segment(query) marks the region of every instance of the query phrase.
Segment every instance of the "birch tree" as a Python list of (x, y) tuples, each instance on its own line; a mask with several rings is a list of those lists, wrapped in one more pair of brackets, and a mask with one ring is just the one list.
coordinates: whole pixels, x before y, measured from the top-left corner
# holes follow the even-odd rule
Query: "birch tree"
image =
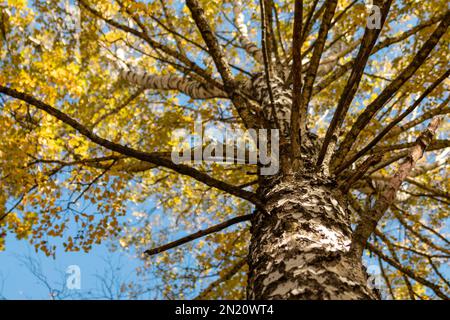
[[(61, 249), (69, 251), (89, 250), (106, 239), (114, 239), (119, 247), (130, 250), (144, 263), (138, 273), (157, 277), (162, 298), (297, 299), (448, 299), (450, 295), (448, 276), (449, 243), (448, 114), (448, 56), (450, 14), (445, 1), (381, 0), (303, 0), (289, 1), (267, 0), (153, 0), (149, 1), (125, 0), (32, 1), (10, 0), (1, 2), (0, 145), (0, 247), (6, 248), (5, 233), (12, 233), (51, 256)], [(267, 163), (196, 161), (192, 159), (179, 163), (172, 158), (174, 132), (178, 128), (190, 133), (200, 118), (202, 125), (219, 131), (229, 128), (259, 132), (266, 130), (279, 133), (279, 170), (270, 175), (262, 174)], [(382, 292), (375, 287), (368, 265), (376, 265), (384, 286)], [(62, 239), (63, 247), (56, 247), (54, 239)], [(148, 209), (132, 210), (135, 204)], [(188, 146), (203, 149), (202, 143)]]

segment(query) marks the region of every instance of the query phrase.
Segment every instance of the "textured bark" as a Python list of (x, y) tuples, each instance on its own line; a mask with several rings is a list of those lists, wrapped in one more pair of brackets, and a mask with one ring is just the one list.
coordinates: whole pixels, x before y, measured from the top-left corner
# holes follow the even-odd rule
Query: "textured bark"
[(367, 286), (367, 276), (360, 258), (349, 254), (352, 235), (346, 202), (344, 197), (332, 182), (313, 174), (304, 176), (276, 178), (261, 191), (265, 200), (266, 214), (257, 211), (252, 222), (252, 238), (249, 251), (249, 276), (247, 294), (249, 299), (375, 299), (379, 296)]
[(227, 96), (225, 92), (209, 84), (201, 83), (186, 77), (181, 77), (173, 75), (153, 75), (145, 73), (140, 73), (129, 70), (121, 70), (122, 77), (132, 83), (137, 84), (146, 88), (163, 91), (170, 90), (177, 90), (189, 96), (194, 99), (226, 98)]

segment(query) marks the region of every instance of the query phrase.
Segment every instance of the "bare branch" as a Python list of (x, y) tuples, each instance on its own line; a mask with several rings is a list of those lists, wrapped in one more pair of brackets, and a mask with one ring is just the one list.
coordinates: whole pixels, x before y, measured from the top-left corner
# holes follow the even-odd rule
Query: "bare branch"
[(378, 258), (378, 262), (380, 267), (381, 273), (384, 280), (391, 296), (393, 300), (397, 300), (396, 299), (395, 295), (393, 291), (392, 285), (388, 277), (387, 276), (386, 272), (384, 268), (383, 263), (380, 257), (376, 257)]
[(271, 0), (271, 6), (275, 14), (275, 20), (277, 33), (278, 41), (280, 45), (283, 55), (283, 59), (285, 59), (286, 61), (287, 56), (284, 40), (281, 33), (281, 28), (278, 11), (273, 0)]
[(375, 164), (380, 162), (382, 158), (382, 155), (378, 154), (370, 157), (365, 161), (361, 164), (361, 166), (356, 169), (348, 179), (346, 179), (340, 183), (342, 189), (344, 193), (347, 193), (353, 185), (356, 182), (363, 177), (370, 167), (371, 167)]
[(444, 198), (448, 200), (450, 200), (450, 193), (435, 188), (424, 184), (417, 181), (411, 178), (406, 177), (405, 180), (407, 182), (414, 185), (419, 188), (429, 192), (435, 196)]
[(421, 123), (438, 115), (449, 114), (450, 112), (450, 107), (448, 106), (450, 99), (448, 96), (438, 107), (427, 111), (417, 118), (412, 120), (405, 124), (398, 127), (394, 127), (387, 136), (387, 138), (391, 138), (404, 132), (415, 126), (419, 125)]
[[(405, 219), (407, 216), (411, 220), (413, 219), (412, 215), (394, 204), (392, 207), (393, 208), (392, 212), (396, 218), (400, 223), (407, 230), (415, 237), (423, 242), (430, 247), (436, 250), (444, 253), (450, 256), (450, 250), (443, 247), (435, 243), (429, 235), (425, 235), (415, 230), (414, 230), (413, 226), (409, 225)], [(428, 231), (436, 236), (444, 242), (447, 246), (450, 245), (450, 241), (446, 237), (435, 230), (427, 226), (421, 222), (414, 219), (415, 223), (419, 224), (422, 228)]]
[(314, 0), (308, 12), (308, 14), (306, 20), (302, 29), (301, 40), (301, 42), (302, 46), (304, 42), (310, 31), (313, 24), (314, 23), (310, 23), (318, 18), (325, 8), (325, 3), (316, 11), (317, 4), (319, 3), (319, 0)]
[[(386, 245), (394, 260), (395, 261), (400, 264), (400, 260), (399, 260), (395, 250), (392, 245), (392, 244), (386, 236), (377, 230), (375, 230), (375, 232), (376, 236), (380, 237), (382, 240)], [(408, 290), (409, 295), (411, 300), (415, 300), (415, 297), (410, 280), (408, 278), (405, 274), (402, 274), (402, 277)]]

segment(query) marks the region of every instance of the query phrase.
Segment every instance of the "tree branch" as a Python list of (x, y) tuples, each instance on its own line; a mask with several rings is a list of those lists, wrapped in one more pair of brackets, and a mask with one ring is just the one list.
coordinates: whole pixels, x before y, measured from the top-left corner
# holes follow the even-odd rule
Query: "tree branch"
[(415, 56), (409, 65), (401, 72), (399, 76), (388, 85), (377, 97), (372, 103), (363, 110), (350, 130), (345, 137), (334, 158), (335, 160), (335, 167), (339, 166), (343, 161), (342, 156), (348, 153), (355, 142), (360, 133), (367, 125), (374, 116), (408, 79), (410, 79), (417, 70), (425, 61), (446, 31), (450, 22), (450, 10), (448, 10), (443, 19), (431, 36), (428, 39)]
[(204, 173), (186, 165), (178, 164), (173, 163), (169, 158), (162, 157), (157, 154), (144, 152), (125, 146), (113, 142), (100, 137), (71, 117), (47, 104), (29, 95), (4, 86), (0, 85), (0, 92), (28, 103), (45, 112), (53, 116), (68, 125), (93, 142), (108, 149), (133, 158), (171, 169), (178, 173), (191, 177), (207, 185), (218, 189), (247, 200), (259, 206), (260, 206), (258, 198), (254, 193), (244, 190), (220, 180), (218, 180)]
[(250, 41), (246, 24), (245, 25), (244, 15), (242, 12), (243, 7), (244, 7), (241, 0), (235, 0), (237, 1), (232, 1), (233, 7), (234, 20), (239, 33), (238, 39), (245, 51), (249, 54), (254, 58), (256, 62), (262, 64), (263, 62), (263, 55), (261, 50), (254, 43)]
[(211, 28), (198, 1), (199, 0), (186, 0), (186, 3), (206, 45), (218, 71), (222, 78), (224, 85), (224, 89), (232, 101), (237, 111), (247, 128), (257, 128), (257, 120), (250, 112), (247, 106), (246, 101), (240, 94), (238, 84), (233, 77), (226, 59), (221, 47), (213, 33)]
[(356, 256), (361, 256), (364, 249), (370, 236), (374, 231), (378, 222), (382, 217), (387, 209), (395, 200), (396, 194), (405, 178), (410, 174), (416, 163), (423, 155), (426, 149), (430, 143), (442, 120), (442, 118), (437, 117), (432, 120), (426, 130), (417, 138), (415, 146), (410, 149), (406, 160), (400, 166), (396, 173), (390, 180), (385, 190), (383, 191), (371, 210), (368, 211), (362, 218), (360, 222), (357, 226), (353, 234), (353, 238), (351, 246), (351, 250)]
[(369, 250), (376, 254), (378, 256), (384, 261), (412, 279), (428, 287), (434, 291), (436, 295), (444, 300), (448, 300), (450, 298), (441, 291), (440, 287), (436, 285), (428, 280), (417, 275), (409, 269), (404, 267), (399, 263), (384, 254), (377, 248), (373, 244), (368, 243), (367, 245)]
[[(383, 49), (408, 38), (409, 37), (414, 35), (423, 29), (432, 25), (440, 21), (445, 15), (439, 15), (428, 20), (420, 24), (409, 30), (404, 32), (397, 36), (389, 38), (386, 38), (378, 43), (372, 50), (371, 55), (372, 55)], [(343, 65), (339, 66), (338, 70), (335, 70), (333, 74), (323, 80), (316, 85), (313, 90), (313, 96), (318, 94), (332, 83), (337, 80), (345, 74), (353, 65), (356, 61), (356, 59), (347, 62)], [(355, 48), (360, 41), (356, 41), (347, 49)]]
[(361, 157), (371, 150), (383, 137), (387, 135), (392, 128), (400, 122), (418, 107), (423, 100), (440, 84), (450, 75), (450, 68), (445, 73), (430, 85), (415, 102), (400, 115), (387, 126), (374, 138), (362, 149), (358, 152), (350, 159), (342, 164), (336, 171), (339, 172), (344, 170)]
[(308, 111), (307, 111), (309, 102), (311, 98), (313, 85), (315, 80), (320, 61), (327, 37), (331, 22), (335, 12), (337, 4), (337, 0), (326, 0), (325, 6), (325, 10), (320, 27), (318, 37), (314, 44), (314, 48), (307, 73), (305, 77), (305, 81), (302, 93), (303, 101), (303, 105), (302, 109), (299, 113), (307, 115)]
[(250, 220), (253, 214), (246, 214), (248, 215), (239, 216), (219, 224), (203, 230), (197, 231), (197, 232), (169, 243), (152, 249), (146, 250), (144, 253), (149, 256), (151, 256), (168, 250), (179, 246), (207, 235), (213, 233), (217, 232), (237, 223)]
[(295, 159), (300, 159), (302, 134), (306, 134), (306, 113), (304, 113), (302, 91), (302, 59), (301, 54), (303, 19), (303, 0), (296, 0), (295, 3), (294, 16), (293, 47), (292, 46), (293, 54), (293, 63), (292, 70), (293, 78), (292, 101), (291, 124), (291, 136), (292, 154)]
[(194, 300), (201, 300), (205, 299), (212, 290), (222, 283), (226, 282), (234, 276), (246, 263), (246, 259), (242, 259), (238, 261), (227, 271), (227, 272), (223, 274), (220, 278), (213, 282), (197, 296)]
[(186, 77), (181, 77), (170, 74), (168, 75), (151, 75), (145, 72), (143, 73), (135, 72), (131, 70), (125, 70), (121, 69), (121, 76), (130, 82), (149, 89), (160, 90), (177, 90), (189, 96), (193, 99), (228, 98), (228, 95), (223, 91), (212, 85), (201, 83)]
[(417, 118), (412, 120), (405, 124), (397, 127), (395, 127), (391, 130), (387, 136), (387, 138), (391, 138), (396, 136), (410, 129), (411, 128), (416, 126), (421, 123), (438, 115), (449, 114), (450, 112), (450, 107), (448, 106), (450, 99), (448, 96), (438, 107), (427, 111)]
[(181, 62), (194, 72), (204, 79), (209, 83), (214, 84), (217, 88), (221, 89), (223, 88), (222, 84), (213, 78), (212, 78), (210, 74), (199, 66), (194, 62), (189, 59), (189, 58), (173, 49), (154, 40), (145, 33), (135, 29), (129, 27), (111, 19), (105, 18), (102, 13), (91, 7), (83, 0), (78, 0), (81, 5), (94, 16), (104, 21), (108, 24), (114, 27), (123, 31), (131, 34), (143, 40), (150, 45), (153, 49), (161, 51), (177, 60)]
[(275, 109), (275, 105), (274, 98), (271, 81), (272, 75), (271, 56), (269, 48), (267, 28), (266, 23), (267, 25), (266, 11), (265, 4), (265, 0), (259, 0), (260, 7), (261, 25), (261, 39), (263, 58), (264, 71), (265, 79), (269, 96), (270, 105), (272, 114), (272, 118), (274, 121), (276, 128), (279, 128), (279, 123), (277, 118), (277, 114)]

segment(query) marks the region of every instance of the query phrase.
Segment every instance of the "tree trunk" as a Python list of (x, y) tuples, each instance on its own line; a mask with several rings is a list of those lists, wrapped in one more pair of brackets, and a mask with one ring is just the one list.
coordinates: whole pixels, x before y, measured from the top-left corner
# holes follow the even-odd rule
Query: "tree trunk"
[(352, 236), (350, 217), (345, 198), (333, 180), (324, 175), (325, 170), (316, 167), (320, 144), (316, 135), (309, 133), (302, 137), (300, 157), (301, 168), (286, 169), (294, 162), (290, 150), (290, 109), (292, 105), (292, 90), (276, 78), (271, 83), (274, 99), (274, 107), (277, 117), (273, 120), (267, 84), (262, 75), (253, 80), (254, 96), (260, 100), (265, 116), (274, 123), (276, 119), (285, 143), (280, 143), (280, 155), (281, 169), (279, 174), (274, 176), (260, 176), (258, 193), (265, 210), (256, 212), (252, 221), (251, 233), (252, 237), (249, 249), (248, 263), (249, 267), (247, 293), (248, 299), (375, 299), (379, 297), (367, 284), (367, 276), (360, 257), (352, 256), (349, 252)]
[(349, 255), (352, 231), (345, 198), (331, 180), (324, 178), (319, 174), (304, 174), (300, 176), (285, 176), (273, 177), (264, 183), (260, 191), (265, 204), (266, 213), (256, 212), (251, 229), (252, 237), (248, 255), (249, 272), (247, 293), (248, 299), (378, 299), (378, 294), (367, 285), (367, 274), (360, 258)]

